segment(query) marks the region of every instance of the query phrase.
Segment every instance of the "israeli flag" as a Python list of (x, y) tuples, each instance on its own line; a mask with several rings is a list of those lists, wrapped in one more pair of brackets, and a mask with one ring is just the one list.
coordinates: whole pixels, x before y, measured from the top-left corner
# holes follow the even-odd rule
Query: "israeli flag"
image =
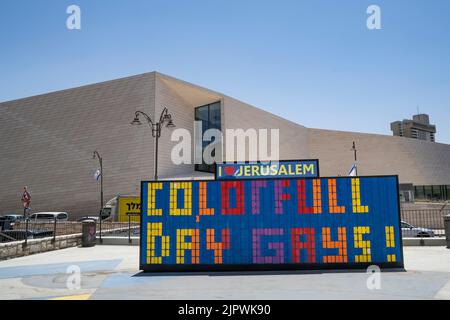
[(357, 175), (357, 167), (356, 163), (354, 164), (353, 165), (348, 175), (349, 176), (353, 176), (353, 177)]
[(97, 169), (94, 174), (94, 177), (96, 180), (97, 181), (100, 179), (101, 173), (100, 169)]

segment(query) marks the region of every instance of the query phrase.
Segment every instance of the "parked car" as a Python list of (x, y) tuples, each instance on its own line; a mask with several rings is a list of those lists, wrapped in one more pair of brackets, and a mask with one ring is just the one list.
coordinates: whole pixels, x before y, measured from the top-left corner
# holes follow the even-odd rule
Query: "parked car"
[(76, 220), (77, 222), (90, 221), (94, 221), (98, 222), (99, 220), (99, 216), (84, 216), (82, 217), (81, 217)]
[(12, 214), (7, 214), (2, 216), (2, 218), (11, 222), (12, 223), (14, 223), (18, 221), (25, 220), (24, 216), (19, 214), (11, 213)]
[(425, 228), (416, 227), (406, 222), (402, 221), (401, 223), (402, 235), (404, 237), (435, 237), (435, 234), (433, 230)]
[(0, 217), (0, 231), (8, 230), (12, 228), (11, 223), (8, 219), (4, 217)]
[(89, 220), (93, 220), (99, 223), (100, 217), (102, 221), (112, 218), (111, 217), (111, 208), (103, 208), (101, 216), (99, 215), (91, 215), (83, 216), (79, 218), (77, 218), (77, 222), (81, 222)]
[(5, 215), (0, 217), (0, 231), (10, 230), (15, 224), (16, 222), (21, 221), (25, 219), (23, 216), (24, 215), (11, 214), (7, 214)]
[(40, 212), (32, 214), (29, 218), (30, 220), (39, 221), (54, 221), (56, 217), (57, 222), (58, 221), (67, 221), (69, 217), (68, 213), (64, 212)]

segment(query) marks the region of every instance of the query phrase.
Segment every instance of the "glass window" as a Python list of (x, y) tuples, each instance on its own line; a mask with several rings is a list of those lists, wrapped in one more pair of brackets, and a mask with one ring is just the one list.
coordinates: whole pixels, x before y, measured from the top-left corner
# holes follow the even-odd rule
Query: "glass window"
[(424, 187), (425, 199), (428, 200), (432, 200), (432, 187), (430, 186), (426, 186)]
[(403, 222), (401, 222), (401, 228), (411, 228), (412, 226), (407, 223)]
[(447, 186), (443, 185), (441, 187), (440, 185), (441, 193), (441, 200), (444, 201), (447, 199), (446, 191), (446, 187)]
[[(216, 129), (221, 130), (221, 110), (220, 102), (215, 103), (199, 107), (195, 109), (195, 121), (202, 121), (202, 136), (209, 129)], [(209, 165), (203, 162), (202, 164), (195, 164), (195, 170), (198, 171), (214, 173), (215, 171), (215, 164)], [(207, 141), (202, 140), (202, 153), (207, 146), (213, 142)]]
[(220, 103), (216, 103), (209, 106), (209, 122), (210, 128), (221, 129), (221, 116)]
[(432, 200), (437, 201), (438, 201), (442, 199), (441, 188), (440, 186), (432, 186)]
[(62, 220), (67, 219), (67, 215), (64, 213), (60, 213), (62, 214), (58, 214), (57, 219)]
[(43, 219), (53, 219), (54, 217), (54, 215), (50, 214), (38, 214), (32, 218)]
[(414, 187), (415, 195), (415, 200), (442, 201), (450, 200), (450, 186), (448, 185), (434, 185), (432, 186), (416, 186)]
[(424, 187), (422, 186), (415, 186), (415, 199), (418, 200), (425, 200), (426, 198), (424, 191)]
[(207, 125), (208, 119), (209, 121), (209, 116), (208, 107), (206, 106), (202, 107), (200, 107), (196, 109), (195, 115), (195, 119), (198, 121), (204, 121)]

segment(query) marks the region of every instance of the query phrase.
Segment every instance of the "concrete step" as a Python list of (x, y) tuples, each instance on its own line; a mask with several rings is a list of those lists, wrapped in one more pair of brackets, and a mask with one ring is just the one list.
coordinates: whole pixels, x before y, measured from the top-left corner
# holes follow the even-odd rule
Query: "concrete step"
[(97, 237), (97, 244), (102, 245), (112, 245), (135, 246), (139, 246), (139, 242), (140, 238), (138, 237), (131, 237), (130, 241), (127, 237), (113, 237), (103, 236), (101, 240), (101, 242), (99, 237)]

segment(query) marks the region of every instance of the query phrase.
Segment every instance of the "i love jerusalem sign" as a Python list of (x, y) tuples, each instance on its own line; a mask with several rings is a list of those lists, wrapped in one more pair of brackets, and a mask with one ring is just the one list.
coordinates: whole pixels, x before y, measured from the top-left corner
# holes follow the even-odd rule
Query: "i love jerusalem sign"
[(281, 178), (315, 178), (319, 176), (319, 164), (318, 160), (287, 160), (283, 161), (254, 162), (238, 163), (230, 163), (216, 164), (216, 180), (254, 179)]

